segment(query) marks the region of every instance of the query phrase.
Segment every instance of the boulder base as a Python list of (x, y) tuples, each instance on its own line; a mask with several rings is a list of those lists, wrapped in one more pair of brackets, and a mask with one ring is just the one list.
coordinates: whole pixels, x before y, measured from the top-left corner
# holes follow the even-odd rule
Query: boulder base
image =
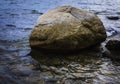
[(90, 46), (95, 45), (100, 43), (106, 39), (106, 34), (105, 29), (102, 22), (100, 20), (96, 15), (87, 11), (73, 7), (69, 6), (62, 6), (55, 8), (51, 10), (50, 10), (39, 17), (36, 24), (31, 33), (30, 38), (30, 42), (31, 48), (35, 49), (46, 50), (62, 52), (67, 52), (82, 49), (86, 48)]

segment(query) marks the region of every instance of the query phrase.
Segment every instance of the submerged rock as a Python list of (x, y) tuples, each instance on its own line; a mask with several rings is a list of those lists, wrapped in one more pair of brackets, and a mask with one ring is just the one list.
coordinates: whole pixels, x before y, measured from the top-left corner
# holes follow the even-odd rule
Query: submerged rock
[(109, 40), (107, 44), (106, 43), (106, 47), (110, 50), (120, 50), (120, 40)]
[(113, 36), (107, 39), (107, 42), (105, 46), (108, 50), (104, 52), (104, 56), (106, 56), (116, 60), (120, 60), (120, 37), (119, 39), (120, 35), (120, 34)]
[(113, 15), (109, 16), (106, 17), (110, 20), (118, 20), (119, 18), (119, 16)]
[(86, 48), (90, 46), (95, 45), (100, 43), (106, 39), (106, 34), (105, 29), (102, 22), (100, 20), (96, 15), (87, 11), (73, 7), (69, 6), (62, 6), (55, 8), (51, 10), (50, 10), (44, 14), (39, 17), (37, 22), (31, 33), (30, 38), (30, 42), (31, 48), (36, 49), (52, 51), (63, 52), (67, 52), (82, 49)]
[(106, 44), (107, 49), (110, 50), (120, 50), (120, 34), (118, 34), (114, 36), (107, 39), (108, 40)]

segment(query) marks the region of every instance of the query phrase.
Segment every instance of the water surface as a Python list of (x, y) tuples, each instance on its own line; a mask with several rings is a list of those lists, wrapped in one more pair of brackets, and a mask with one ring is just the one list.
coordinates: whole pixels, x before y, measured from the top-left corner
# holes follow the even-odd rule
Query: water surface
[(43, 14), (43, 13), (52, 8), (63, 5), (71, 5), (80, 8), (88, 10), (97, 14), (104, 24), (105, 27), (107, 31), (107, 35), (109, 36), (115, 33), (119, 33), (120, 31), (120, 20), (110, 20), (106, 17), (110, 15), (115, 15), (119, 17), (120, 17), (120, 0), (84, 0), (52, 0), (2, 0), (0, 3), (0, 75), (0, 83), (3, 84), (19, 84), (23, 83), (28, 84), (26, 83), (37, 84), (63, 84), (115, 84), (119, 84), (120, 82), (120, 66), (119, 62), (115, 62), (108, 58), (102, 57), (100, 53), (98, 52), (90, 52), (86, 51), (87, 53), (78, 54), (74, 54), (67, 56), (68, 57), (62, 55), (62, 56), (58, 54), (53, 55), (37, 53), (37, 54), (30, 55), (31, 49), (29, 45), (29, 36), (32, 29), (39, 15)]

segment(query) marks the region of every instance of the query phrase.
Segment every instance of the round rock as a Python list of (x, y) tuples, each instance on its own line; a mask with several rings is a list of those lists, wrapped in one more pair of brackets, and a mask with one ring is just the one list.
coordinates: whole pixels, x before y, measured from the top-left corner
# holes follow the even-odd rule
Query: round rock
[(100, 20), (96, 15), (90, 12), (70, 6), (59, 6), (59, 7), (52, 9), (45, 13), (39, 17), (36, 24), (31, 33), (30, 38), (30, 42), (31, 48), (35, 49), (42, 50), (57, 52), (66, 52), (78, 50), (83, 49), (89, 47), (93, 45), (99, 44), (106, 39), (106, 34), (105, 29), (102, 22)]
[(120, 34), (115, 35), (113, 36), (108, 38), (107, 40), (108, 40), (105, 47), (107, 47), (108, 50), (113, 51), (120, 50)]

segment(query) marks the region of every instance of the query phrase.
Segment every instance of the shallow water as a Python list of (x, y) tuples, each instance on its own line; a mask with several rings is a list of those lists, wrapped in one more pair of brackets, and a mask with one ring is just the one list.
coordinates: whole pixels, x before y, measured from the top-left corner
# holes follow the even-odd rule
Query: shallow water
[(51, 0), (53, 1), (47, 0), (4, 0), (0, 1), (0, 83), (3, 84), (18, 84), (22, 82), (26, 84), (28, 83), (35, 84), (45, 84), (55, 84), (59, 83), (68, 84), (107, 84), (105, 83), (114, 84), (119, 84), (120, 82), (120, 63), (112, 61), (108, 58), (101, 57), (100, 53), (95, 51), (93, 52), (89, 51), (85, 51), (88, 53), (73, 54), (68, 56), (62, 56), (58, 54), (55, 54), (54, 57), (48, 54), (35, 53), (29, 54), (31, 51), (29, 44), (29, 36), (32, 29), (39, 15), (43, 14), (46, 11), (57, 6), (64, 5), (70, 5), (88, 10), (97, 14), (104, 24), (105, 27), (107, 31), (107, 35), (109, 36), (111, 35), (120, 33), (120, 19), (116, 20), (111, 20), (106, 17), (110, 15), (111, 15), (120, 17), (120, 0), (114, 0), (116, 1), (108, 0), (76, 0), (78, 1), (72, 0), (59, 0), (61, 1), (55, 0)]

